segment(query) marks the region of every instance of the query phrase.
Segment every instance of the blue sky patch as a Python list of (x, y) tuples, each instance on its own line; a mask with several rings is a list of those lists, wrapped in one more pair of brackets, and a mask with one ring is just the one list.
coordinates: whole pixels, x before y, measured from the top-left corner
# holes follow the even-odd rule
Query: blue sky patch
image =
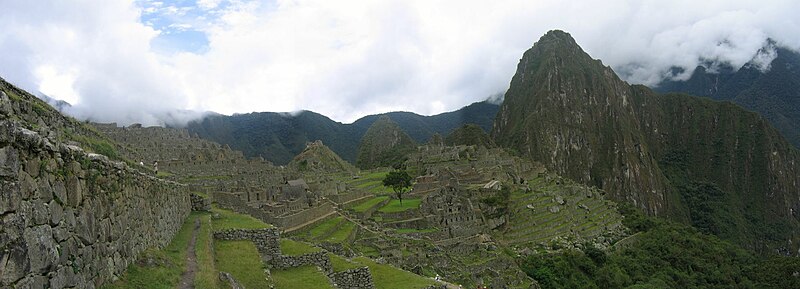
[(181, 0), (137, 0), (136, 5), (140, 7), (142, 11), (140, 21), (160, 32), (159, 36), (152, 40), (151, 45), (154, 50), (163, 54), (173, 54), (179, 52), (189, 52), (199, 54), (205, 53), (208, 49), (209, 42), (205, 30), (213, 23), (217, 21), (222, 10), (226, 9), (231, 4), (227, 1)]

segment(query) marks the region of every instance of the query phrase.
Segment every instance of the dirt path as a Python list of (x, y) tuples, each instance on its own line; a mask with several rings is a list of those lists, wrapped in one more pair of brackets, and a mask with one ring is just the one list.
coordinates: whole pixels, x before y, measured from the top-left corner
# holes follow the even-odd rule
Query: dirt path
[(194, 277), (197, 270), (197, 266), (195, 249), (197, 237), (197, 234), (201, 224), (199, 217), (198, 219), (195, 219), (195, 224), (193, 229), (192, 236), (189, 242), (187, 250), (186, 267), (186, 271), (182, 274), (180, 283), (178, 287), (180, 289), (187, 289), (194, 288)]

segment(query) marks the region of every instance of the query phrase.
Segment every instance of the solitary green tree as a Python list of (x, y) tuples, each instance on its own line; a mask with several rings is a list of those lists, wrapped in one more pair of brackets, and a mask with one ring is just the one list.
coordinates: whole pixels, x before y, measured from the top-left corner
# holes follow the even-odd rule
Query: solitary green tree
[(404, 170), (397, 170), (388, 173), (382, 182), (384, 186), (392, 188), (393, 191), (400, 201), (401, 206), (402, 204), (402, 194), (406, 192), (411, 186), (411, 176)]

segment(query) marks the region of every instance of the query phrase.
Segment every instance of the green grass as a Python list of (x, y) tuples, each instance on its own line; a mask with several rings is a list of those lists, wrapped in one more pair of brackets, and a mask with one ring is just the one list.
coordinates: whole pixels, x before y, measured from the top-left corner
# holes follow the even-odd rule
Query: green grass
[(383, 185), (382, 180), (371, 180), (366, 182), (365, 182), (355, 185), (355, 187), (360, 188), (365, 188), (373, 186), (378, 186), (383, 187)]
[(396, 200), (392, 199), (387, 205), (383, 207), (378, 210), (379, 212), (388, 213), (400, 212), (405, 211), (411, 209), (418, 209), (421, 203), (421, 199), (404, 199), (401, 205), (400, 200)]
[(248, 240), (238, 241), (231, 241), (215, 240), (214, 245), (216, 256), (216, 260), (217, 270), (231, 273), (236, 280), (247, 288), (269, 288), (269, 284), (264, 273), (264, 267), (259, 254), (256, 248), (252, 242)]
[(193, 176), (185, 177), (183, 180), (187, 182), (197, 181), (202, 180), (222, 180), (229, 179), (232, 177), (225, 175), (212, 175), (210, 176)]
[[(272, 270), (272, 276), (275, 283), (275, 288), (288, 289), (324, 288), (334, 288), (330, 283), (325, 275), (315, 266), (302, 266), (283, 270)], [(268, 288), (266, 287), (245, 287), (248, 288)]]
[(161, 170), (163, 171), (159, 171), (156, 175), (156, 177), (162, 178), (171, 176), (174, 174)]
[(404, 270), (398, 269), (390, 265), (376, 263), (370, 259), (363, 257), (357, 257), (351, 260), (360, 265), (368, 266), (372, 274), (375, 287), (379, 289), (402, 289), (423, 288), (427, 286), (437, 284), (434, 280), (420, 276)]
[(363, 267), (363, 265), (359, 265), (349, 261), (342, 257), (331, 253), (328, 254), (331, 260), (331, 264), (333, 268), (334, 272), (339, 272), (347, 270), (352, 269)]
[(397, 229), (396, 232), (399, 233), (427, 233), (439, 231), (440, 230), (436, 228), (416, 229), (404, 228), (402, 229)]
[(149, 250), (144, 252), (140, 258), (156, 259), (162, 265), (153, 267), (142, 266), (136, 263), (130, 265), (120, 280), (111, 284), (107, 284), (102, 288), (173, 288), (178, 284), (185, 265), (186, 252), (193, 228), (194, 219), (198, 217), (196, 213), (192, 213), (186, 220), (179, 231), (167, 247), (162, 250)]
[(220, 231), (233, 228), (248, 229), (253, 229), (270, 228), (272, 226), (250, 216), (219, 208), (213, 208), (211, 212), (219, 214), (220, 218), (212, 218), (212, 225), (215, 231)]
[(218, 279), (218, 272), (215, 265), (214, 260), (211, 225), (210, 214), (206, 213), (196, 213), (201, 214), (199, 217), (201, 222), (201, 226), (198, 233), (195, 250), (199, 270), (196, 273), (194, 282), (195, 288), (202, 289), (209, 288), (207, 289), (219, 288)]
[(340, 243), (344, 242), (355, 228), (356, 225), (352, 222), (346, 221), (347, 222), (338, 229), (338, 230), (333, 233), (327, 238), (326, 237), (326, 241), (333, 243)]
[(340, 216), (326, 220), (315, 227), (309, 230), (308, 235), (314, 239), (322, 237), (326, 233), (344, 219)]
[(385, 200), (389, 198), (386, 196), (380, 196), (372, 199), (370, 199), (352, 208), (355, 212), (359, 212), (359, 213), (363, 212)]
[(312, 253), (320, 251), (320, 248), (314, 247), (305, 243), (296, 241), (289, 239), (280, 239), (280, 248), (283, 255), (288, 255), (293, 256), (300, 255), (308, 253)]
[(358, 179), (353, 180), (356, 182), (366, 180), (383, 180), (388, 173), (388, 171), (382, 170), (383, 171), (378, 171), (367, 174), (362, 176)]

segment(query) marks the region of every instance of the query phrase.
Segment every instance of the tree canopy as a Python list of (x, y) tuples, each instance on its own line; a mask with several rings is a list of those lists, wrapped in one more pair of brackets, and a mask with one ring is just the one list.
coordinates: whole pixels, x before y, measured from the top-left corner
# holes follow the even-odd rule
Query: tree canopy
[(411, 183), (412, 177), (404, 170), (396, 170), (388, 173), (382, 182), (384, 186), (392, 188), (392, 189), (402, 205), (402, 194), (411, 187)]

